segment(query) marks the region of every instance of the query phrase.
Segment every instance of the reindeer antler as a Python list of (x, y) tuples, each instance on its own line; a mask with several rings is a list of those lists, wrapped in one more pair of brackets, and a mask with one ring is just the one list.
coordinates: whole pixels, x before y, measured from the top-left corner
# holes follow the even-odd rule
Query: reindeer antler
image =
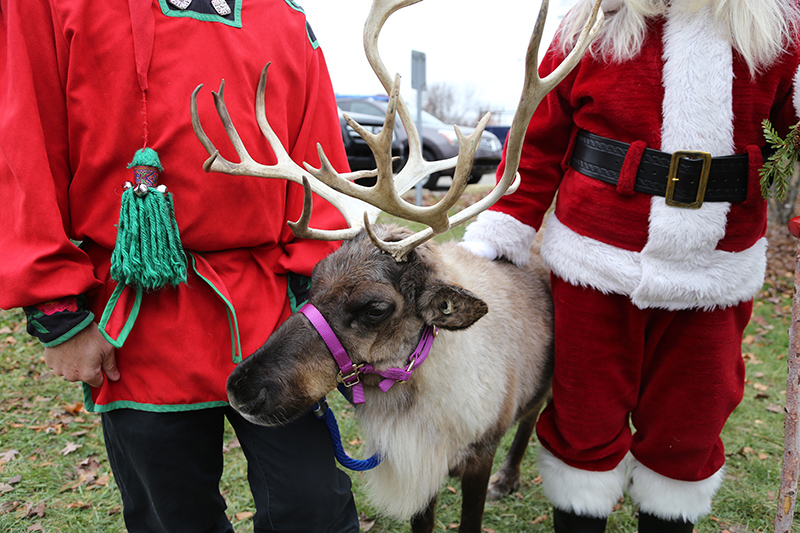
[[(203, 165), (205, 172), (221, 172), (225, 174), (289, 180), (301, 184), (309, 180), (311, 190), (332, 204), (344, 216), (349, 228), (342, 230), (314, 230), (305, 225), (304, 230), (298, 236), (323, 240), (345, 240), (354, 237), (361, 229), (363, 213), (371, 220), (377, 219), (380, 209), (358, 199), (341, 194), (314, 178), (312, 173), (317, 170), (307, 164), (305, 170), (292, 160), (269, 124), (266, 117), (264, 100), (268, 65), (262, 71), (257, 90), (255, 109), (258, 124), (264, 136), (275, 154), (278, 162), (274, 165), (263, 165), (252, 159), (233, 124), (224, 101), (224, 79), (218, 92), (212, 92), (219, 117), (240, 160), (238, 164), (223, 158), (201, 126), (197, 109), (197, 95), (203, 86), (199, 85), (191, 94), (191, 116), (193, 128), (197, 137), (210, 155)], [(353, 179), (370, 176), (370, 172), (363, 171), (348, 174)], [(318, 146), (321, 158), (328, 164), (322, 148)]]
[[(577, 64), (599, 31), (604, 17), (600, 6), (601, 0), (596, 0), (591, 14), (585, 25), (577, 42), (569, 54), (559, 66), (545, 78), (540, 78), (537, 69), (537, 60), (549, 3), (548, 0), (543, 0), (526, 54), (526, 71), (522, 94), (507, 137), (506, 154), (506, 163), (503, 175), (494, 188), (486, 197), (456, 214), (450, 218), (450, 225), (455, 226), (462, 223), (493, 205), (502, 195), (514, 193), (519, 183), (518, 167), (525, 135), (529, 123), (538, 105), (551, 90), (566, 77)], [(437, 233), (432, 228), (423, 230), (405, 239), (395, 242), (383, 242), (375, 236), (369, 224), (365, 221), (366, 230), (377, 247), (389, 253), (399, 261), (403, 260), (411, 250), (433, 237)], [(382, 25), (391, 13), (402, 7), (422, 0), (374, 0), (373, 9), (367, 23)], [(376, 63), (371, 63), (383, 84), (385, 79), (385, 68), (377, 57)], [(378, 4), (390, 6), (382, 8), (388, 11), (373, 14)], [(367, 45), (367, 29), (365, 25), (365, 48), (373, 48)], [(404, 115), (401, 109), (401, 121)]]
[[(430, 162), (423, 159), (420, 137), (406, 104), (399, 96), (399, 75), (392, 81), (378, 53), (377, 42), (382, 26), (393, 12), (422, 0), (374, 0), (364, 28), (364, 46), (368, 61), (390, 96), (383, 129), (377, 134), (367, 131), (345, 114), (345, 119), (362, 137), (373, 152), (376, 162), (376, 170), (345, 173), (338, 173), (331, 165), (322, 148), (318, 145), (321, 167), (317, 169), (304, 162), (305, 169), (293, 162), (267, 121), (264, 100), (268, 64), (261, 73), (256, 99), (256, 116), (262, 132), (278, 159), (277, 165), (268, 166), (255, 162), (248, 153), (233, 125), (224, 102), (224, 80), (218, 93), (213, 93), (216, 107), (227, 134), (240, 159), (240, 163), (233, 163), (223, 158), (201, 128), (195, 99), (202, 85), (193, 92), (191, 102), (192, 123), (196, 134), (210, 155), (204, 166), (205, 170), (237, 175), (284, 179), (303, 184), (306, 196), (300, 221), (289, 225), (297, 236), (325, 240), (351, 239), (364, 226), (375, 245), (399, 261), (404, 260), (410, 251), (436, 234), (443, 233), (489, 207), (503, 195), (513, 192), (520, 182), (517, 172), (526, 128), (538, 104), (576, 65), (598, 31), (603, 18), (599, 0), (595, 0), (594, 9), (575, 47), (559, 67), (543, 79), (537, 74), (537, 59), (549, 0), (543, 1), (527, 53), (525, 82), (522, 95), (508, 135), (505, 173), (488, 196), (450, 218), (447, 213), (464, 192), (482, 133), (491, 115), (487, 113), (470, 135), (466, 136), (455, 126), (459, 147), (458, 156), (445, 160)], [(430, 174), (455, 166), (451, 187), (442, 199), (432, 206), (417, 206), (402, 199), (401, 195)], [(426, 229), (399, 242), (383, 242), (375, 236), (370, 226), (380, 211), (427, 225)], [(311, 229), (309, 225), (311, 206), (311, 191), (332, 203), (343, 215), (351, 228), (337, 231)], [(409, 160), (395, 177), (392, 170), (391, 144), (396, 115), (400, 116), (409, 140)], [(376, 183), (371, 187), (358, 186), (353, 179), (376, 176)]]

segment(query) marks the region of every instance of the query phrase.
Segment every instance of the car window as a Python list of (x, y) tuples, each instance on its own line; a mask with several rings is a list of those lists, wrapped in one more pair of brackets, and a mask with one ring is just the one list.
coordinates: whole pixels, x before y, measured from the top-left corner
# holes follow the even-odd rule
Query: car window
[(368, 102), (352, 101), (349, 110), (355, 113), (360, 113), (377, 116), (385, 116), (385, 110), (381, 109), (373, 104)]

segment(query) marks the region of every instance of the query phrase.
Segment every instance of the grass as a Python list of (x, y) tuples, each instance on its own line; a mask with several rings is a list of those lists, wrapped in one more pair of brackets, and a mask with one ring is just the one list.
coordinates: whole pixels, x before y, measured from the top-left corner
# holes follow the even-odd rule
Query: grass
[[(119, 495), (105, 454), (99, 416), (84, 411), (80, 386), (66, 382), (45, 368), (41, 346), (25, 334), (24, 317), (20, 310), (0, 311), (0, 509), (0, 532), (124, 532)], [(727, 479), (714, 500), (712, 514), (696, 524), (697, 533), (771, 533), (780, 483), (783, 443), (783, 406), (785, 399), (788, 342), (787, 333), (791, 315), (791, 273), (777, 272), (770, 276), (755, 304), (754, 312), (743, 343), (748, 380), (744, 400), (731, 417), (723, 433), (727, 456)], [(552, 531), (549, 505), (542, 492), (535, 464), (536, 447), (535, 436), (523, 465), (523, 484), (511, 497), (487, 504), (484, 522), (485, 531), (503, 533)], [(221, 488), (228, 503), (228, 513), (237, 532), (252, 531), (253, 502), (246, 483), (246, 463), (230, 427), (226, 427), (226, 466)], [(408, 525), (378, 516), (368, 502), (363, 489), (363, 474), (352, 473), (356, 499), (362, 518), (362, 530), (377, 533), (408, 532)], [(335, 393), (328, 398), (336, 412), (346, 450), (354, 457), (362, 457), (362, 444), (352, 409)], [(436, 531), (451, 531), (460, 519), (460, 485), (452, 479), (441, 489)], [(609, 533), (636, 532), (635, 510), (626, 496), (609, 519)], [(511, 433), (505, 437), (496, 460), (497, 467), (511, 443)], [(444, 238), (460, 238), (461, 228)], [(800, 532), (800, 516), (794, 529)]]

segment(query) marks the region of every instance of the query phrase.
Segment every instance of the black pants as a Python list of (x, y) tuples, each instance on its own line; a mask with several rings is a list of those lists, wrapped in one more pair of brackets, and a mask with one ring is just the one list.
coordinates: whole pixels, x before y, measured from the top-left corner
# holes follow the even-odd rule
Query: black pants
[(249, 423), (228, 406), (194, 411), (157, 413), (126, 409), (115, 410), (102, 414), (102, 424), (111, 467), (122, 496), (125, 522), (130, 533), (201, 533), (234, 532), (225, 514), (226, 505), (218, 487), (223, 468), (222, 456), (224, 416), (231, 422), (248, 461), (248, 479), (256, 507), (254, 518), (254, 532), (341, 533), (358, 533), (359, 525), (348, 476), (337, 468), (325, 424), (310, 414), (285, 427), (269, 428)]

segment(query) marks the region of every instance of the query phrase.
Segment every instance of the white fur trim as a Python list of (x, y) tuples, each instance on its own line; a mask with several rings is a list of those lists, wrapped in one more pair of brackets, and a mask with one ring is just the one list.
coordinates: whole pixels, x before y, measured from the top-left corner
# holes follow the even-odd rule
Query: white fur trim
[(793, 99), (794, 107), (796, 115), (800, 117), (800, 70), (799, 68), (795, 75), (794, 84), (794, 90)]
[[(683, 150), (703, 150), (716, 157), (733, 154), (732, 69), (732, 48), (715, 30), (709, 5), (693, 13), (674, 6), (669, 11), (663, 39), (664, 55), (663, 80), (664, 90), (661, 150), (668, 152)], [(693, 271), (700, 273), (694, 283), (704, 286), (709, 284), (705, 271), (697, 269), (698, 263), (703, 264), (724, 235), (730, 205), (726, 203), (706, 203), (698, 210), (669, 207), (660, 197), (652, 197), (648, 243), (642, 251), (642, 283), (632, 296), (642, 307), (661, 306), (661, 301), (681, 300), (692, 293), (692, 288), (684, 288), (685, 278), (694, 279)], [(686, 274), (677, 278), (672, 273), (677, 271)]]
[(481, 241), (495, 250), (498, 255), (506, 258), (516, 265), (521, 267), (526, 265), (530, 258), (530, 249), (536, 235), (536, 231), (533, 227), (526, 225), (507, 214), (495, 211), (484, 211), (478, 215), (477, 219), (467, 227), (463, 239), (465, 241)]
[(611, 514), (614, 506), (623, 495), (626, 478), (625, 474), (627, 459), (622, 461), (614, 470), (603, 472), (594, 472), (571, 467), (556, 457), (545, 448), (540, 448), (537, 457), (538, 470), (542, 478), (542, 485), (545, 495), (555, 508), (583, 516), (606, 518)]
[(683, 309), (689, 304), (694, 307), (711, 308), (716, 306), (727, 307), (753, 298), (762, 286), (766, 269), (766, 239), (762, 238), (749, 249), (736, 253), (715, 250), (716, 243), (724, 236), (725, 223), (730, 203), (705, 203), (700, 210), (677, 209), (667, 206), (661, 197), (653, 197), (652, 203), (649, 241), (641, 253), (642, 278), (640, 286), (630, 294), (633, 303), (641, 308), (654, 307), (670, 309)]
[(630, 484), (628, 488), (628, 493), (637, 504), (640, 510), (666, 520), (676, 520), (681, 519), (695, 524), (698, 519), (711, 511), (712, 498), (722, 483), (725, 469), (721, 469), (707, 479), (695, 482), (681, 481), (668, 478), (653, 471), (631, 457), (629, 466), (630, 470)]
[(638, 253), (624, 250), (578, 234), (560, 222), (554, 212), (547, 219), (541, 250), (541, 255), (547, 266), (558, 276), (574, 285), (587, 286), (605, 293), (631, 294), (639, 284), (641, 277), (641, 267)]
[(664, 96), (662, 104), (663, 117), (661, 150), (670, 153), (679, 150), (699, 150), (710, 152), (712, 156), (733, 155), (733, 52), (730, 44), (721, 37), (715, 28), (710, 5), (691, 12), (675, 6), (669, 8), (663, 36), (663, 74)]
[[(541, 251), (544, 261), (556, 275), (575, 285), (588, 286), (606, 293), (616, 293), (630, 296), (634, 304), (641, 308), (655, 307), (673, 309), (726, 307), (752, 299), (762, 286), (766, 267), (767, 240), (763, 237), (752, 247), (741, 252), (727, 252), (714, 249), (711, 245), (694, 250), (685, 256), (671, 256), (668, 247), (652, 247), (647, 254), (627, 251), (578, 234), (559, 221), (553, 213), (547, 221)], [(679, 214), (688, 210), (667, 208)], [(654, 202), (664, 203), (664, 198), (654, 198)], [(676, 240), (686, 236), (675, 235)]]
[(494, 248), (487, 243), (482, 241), (460, 241), (458, 244), (472, 253), (490, 260), (496, 259), (498, 255)]

